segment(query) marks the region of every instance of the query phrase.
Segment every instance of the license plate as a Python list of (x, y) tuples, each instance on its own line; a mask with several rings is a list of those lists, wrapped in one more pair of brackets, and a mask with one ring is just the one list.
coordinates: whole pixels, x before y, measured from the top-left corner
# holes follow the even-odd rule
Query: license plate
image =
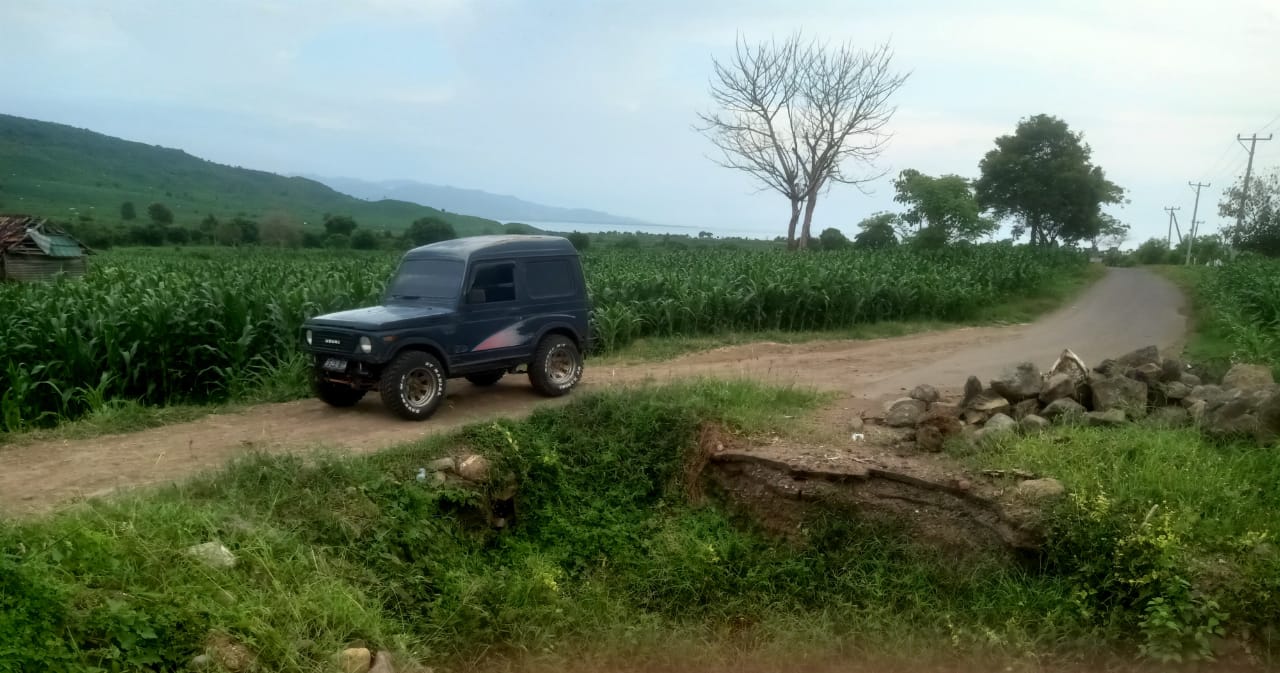
[(345, 371), (347, 364), (347, 360), (339, 358), (334, 358), (327, 358), (323, 365), (324, 369), (332, 371)]

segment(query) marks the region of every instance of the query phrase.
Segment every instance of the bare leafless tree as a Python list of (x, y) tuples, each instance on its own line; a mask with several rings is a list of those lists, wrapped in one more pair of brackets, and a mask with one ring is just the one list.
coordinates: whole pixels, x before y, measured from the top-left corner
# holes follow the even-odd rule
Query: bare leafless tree
[[(811, 221), (818, 197), (833, 183), (858, 184), (878, 178), (873, 165), (889, 138), (886, 128), (896, 108), (888, 101), (908, 77), (891, 70), (892, 53), (886, 44), (868, 52), (846, 44), (835, 48), (804, 40), (797, 34), (780, 42), (775, 40), (751, 46), (739, 39), (733, 57), (725, 62), (715, 61), (710, 91), (718, 111), (700, 115), (701, 130), (721, 152), (720, 164), (752, 175), (760, 184), (785, 196), (792, 205), (787, 237), (789, 248), (806, 248), (811, 238)], [(798, 238), (795, 232), (803, 211), (803, 225)]]

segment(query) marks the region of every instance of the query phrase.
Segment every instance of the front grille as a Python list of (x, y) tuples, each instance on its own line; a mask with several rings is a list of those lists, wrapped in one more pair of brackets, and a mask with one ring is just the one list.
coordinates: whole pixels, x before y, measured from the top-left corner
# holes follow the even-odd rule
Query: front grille
[(312, 342), (311, 346), (313, 350), (327, 352), (349, 354), (354, 351), (355, 339), (354, 335), (331, 331), (313, 330)]

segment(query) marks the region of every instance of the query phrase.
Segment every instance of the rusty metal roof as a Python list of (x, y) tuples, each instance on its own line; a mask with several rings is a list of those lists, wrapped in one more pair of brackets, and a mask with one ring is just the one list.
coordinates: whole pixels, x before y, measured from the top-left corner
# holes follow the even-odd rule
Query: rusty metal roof
[(66, 233), (36, 217), (21, 215), (0, 215), (0, 254), (21, 243), (29, 236), (39, 249), (51, 257), (67, 258), (82, 256), (87, 251), (80, 243)]

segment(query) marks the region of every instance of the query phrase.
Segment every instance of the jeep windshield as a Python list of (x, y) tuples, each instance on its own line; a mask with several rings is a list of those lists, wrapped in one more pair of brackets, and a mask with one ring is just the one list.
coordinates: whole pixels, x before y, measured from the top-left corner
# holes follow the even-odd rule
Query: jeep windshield
[(464, 265), (461, 260), (437, 258), (418, 258), (403, 261), (387, 288), (386, 303), (426, 303), (453, 306), (458, 300), (463, 279)]

